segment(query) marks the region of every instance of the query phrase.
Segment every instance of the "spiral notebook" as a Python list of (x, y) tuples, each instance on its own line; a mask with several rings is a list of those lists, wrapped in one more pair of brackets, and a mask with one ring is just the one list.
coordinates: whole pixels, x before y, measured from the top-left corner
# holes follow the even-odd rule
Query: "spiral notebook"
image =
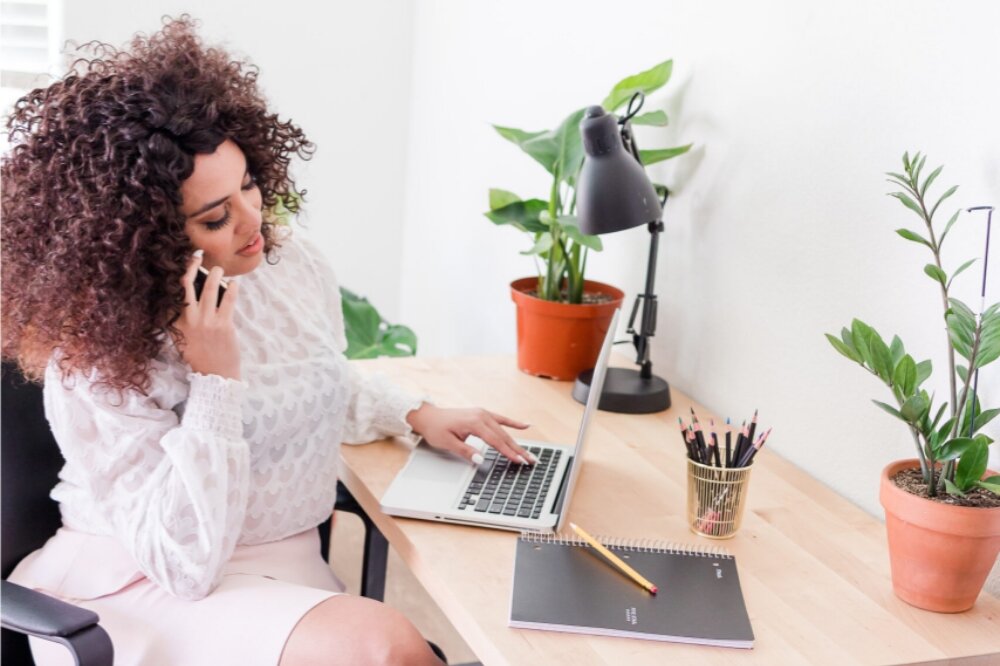
[(721, 548), (698, 548), (643, 541), (599, 540), (615, 554), (660, 588), (657, 595), (651, 594), (611, 566), (589, 544), (574, 538), (522, 533), (517, 545), (509, 625), (513, 627), (691, 643), (738, 648), (753, 648), (754, 636), (745, 605), (734, 558)]

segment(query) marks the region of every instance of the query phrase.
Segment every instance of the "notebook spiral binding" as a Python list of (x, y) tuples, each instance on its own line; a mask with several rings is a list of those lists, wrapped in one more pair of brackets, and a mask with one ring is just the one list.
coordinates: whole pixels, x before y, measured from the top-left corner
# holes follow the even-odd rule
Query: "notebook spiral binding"
[[(596, 539), (606, 547), (621, 551), (632, 552), (656, 552), (722, 559), (733, 559), (732, 555), (723, 546), (695, 545), (646, 538), (630, 539), (619, 537), (608, 537), (601, 535), (595, 535)], [(523, 532), (520, 537), (524, 542), (587, 547), (591, 547), (588, 543), (579, 537), (557, 534), (543, 534)]]

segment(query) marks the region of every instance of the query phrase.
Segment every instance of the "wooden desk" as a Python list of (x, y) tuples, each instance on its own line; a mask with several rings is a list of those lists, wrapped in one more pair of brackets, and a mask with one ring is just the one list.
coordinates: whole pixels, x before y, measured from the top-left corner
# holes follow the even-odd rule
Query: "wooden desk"
[[(1000, 600), (983, 593), (971, 611), (955, 615), (935, 614), (910, 607), (892, 594), (883, 524), (768, 450), (756, 460), (743, 527), (736, 537), (719, 543), (693, 534), (685, 523), (685, 464), (676, 420), (693, 405), (707, 421), (708, 412), (674, 389), (672, 409), (652, 416), (597, 413), (569, 517), (595, 534), (725, 546), (737, 559), (744, 596), (757, 640), (753, 651), (507, 628), (516, 533), (389, 517), (380, 513), (378, 500), (409, 454), (406, 444), (393, 440), (343, 449), (343, 480), (484, 665), (538, 665), (739, 664), (897, 664), (949, 659), (943, 663), (1000, 664), (1000, 656), (952, 661), (961, 657), (1000, 653)], [(574, 442), (582, 408), (570, 396), (571, 384), (534, 378), (518, 372), (511, 357), (467, 357), (447, 359), (381, 359), (357, 362), (364, 372), (380, 371), (415, 393), (431, 396), (441, 406), (481, 406), (533, 424), (526, 438), (565, 442)], [(626, 359), (616, 358), (614, 365), (627, 365)]]

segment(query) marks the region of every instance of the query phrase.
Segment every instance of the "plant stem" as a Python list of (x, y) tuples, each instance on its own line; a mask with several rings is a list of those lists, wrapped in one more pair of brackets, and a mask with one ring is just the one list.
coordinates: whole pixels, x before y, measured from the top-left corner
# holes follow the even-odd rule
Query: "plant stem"
[[(941, 248), (938, 244), (932, 224), (933, 220), (928, 212), (917, 183), (913, 182), (911, 169), (911, 183), (913, 187), (913, 192), (921, 209), (923, 218), (930, 237), (931, 248), (937, 268), (945, 275), (940, 256)], [(948, 352), (950, 391), (951, 397), (950, 405), (952, 418), (956, 416), (957, 391), (956, 387), (955, 352), (949, 338), (946, 325), (945, 329)], [(946, 318), (949, 307), (949, 298), (947, 282), (939, 282)]]

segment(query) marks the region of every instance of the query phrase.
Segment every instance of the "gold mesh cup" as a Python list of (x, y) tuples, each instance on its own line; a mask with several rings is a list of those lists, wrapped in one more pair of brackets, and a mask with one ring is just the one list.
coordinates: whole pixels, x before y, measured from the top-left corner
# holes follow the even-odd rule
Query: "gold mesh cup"
[(748, 486), (752, 465), (740, 468), (718, 468), (698, 463), (688, 458), (687, 479), (687, 510), (689, 527), (694, 533), (710, 538), (723, 539), (733, 537), (740, 527), (745, 506)]

